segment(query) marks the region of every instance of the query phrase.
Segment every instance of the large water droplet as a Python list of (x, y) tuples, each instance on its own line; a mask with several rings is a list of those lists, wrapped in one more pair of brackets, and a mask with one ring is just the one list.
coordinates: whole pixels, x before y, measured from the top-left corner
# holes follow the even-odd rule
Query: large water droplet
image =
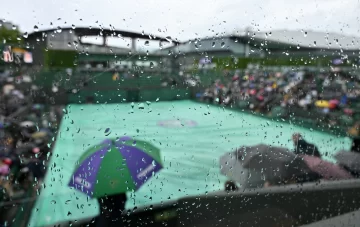
[(106, 128), (104, 132), (106, 137), (107, 136), (110, 134), (111, 134), (111, 129), (110, 128)]
[(34, 26), (34, 30), (36, 33), (39, 29), (37, 25)]
[(145, 41), (144, 45), (147, 46), (149, 46), (149, 41)]

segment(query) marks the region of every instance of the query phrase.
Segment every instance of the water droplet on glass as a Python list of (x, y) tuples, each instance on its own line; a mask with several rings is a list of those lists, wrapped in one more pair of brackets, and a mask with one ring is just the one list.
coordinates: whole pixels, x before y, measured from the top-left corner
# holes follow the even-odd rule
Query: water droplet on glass
[(142, 103), (138, 104), (138, 109), (144, 109), (144, 105), (145, 104)]
[(225, 46), (225, 42), (222, 42), (221, 44), (221, 48), (224, 48)]
[(149, 46), (149, 41), (145, 41), (144, 45), (147, 46)]
[(106, 128), (104, 132), (106, 137), (107, 136), (111, 133), (111, 132), (110, 128)]
[(34, 26), (34, 30), (36, 33), (39, 29), (37, 25)]
[(61, 27), (59, 26), (58, 26), (56, 31), (59, 33), (63, 32), (62, 31)]
[(28, 33), (26, 31), (23, 35), (24, 38), (28, 38)]
[(154, 63), (152, 62), (150, 62), (150, 68), (153, 69), (154, 67)]
[(214, 42), (212, 42), (212, 47), (215, 47), (216, 43)]

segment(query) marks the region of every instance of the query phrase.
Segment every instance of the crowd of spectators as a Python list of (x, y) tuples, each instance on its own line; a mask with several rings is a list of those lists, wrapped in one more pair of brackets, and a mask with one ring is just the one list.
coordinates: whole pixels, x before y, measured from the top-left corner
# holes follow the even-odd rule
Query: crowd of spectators
[(274, 72), (258, 71), (251, 73), (249, 72), (241, 73), (237, 71), (226, 76), (221, 75), (215, 80), (198, 95), (199, 99), (205, 102), (211, 103), (259, 112), (274, 117), (287, 117), (292, 116), (304, 118), (311, 118), (326, 124), (335, 125), (343, 125), (350, 126), (360, 119), (360, 88), (359, 77), (345, 72), (318, 72), (302, 71)]
[(36, 191), (41, 185), (42, 180), (45, 174), (45, 168), (50, 157), (50, 151), (62, 112), (61, 106), (50, 106), (34, 103), (34, 98), (39, 91), (32, 82), (30, 77), (26, 75), (10, 75), (2, 75), (0, 83), (1, 87), (0, 94), (0, 200), (2, 212), (1, 217), (5, 217), (5, 213), (11, 210), (8, 206), (3, 205), (15, 200), (33, 196), (31, 193)]

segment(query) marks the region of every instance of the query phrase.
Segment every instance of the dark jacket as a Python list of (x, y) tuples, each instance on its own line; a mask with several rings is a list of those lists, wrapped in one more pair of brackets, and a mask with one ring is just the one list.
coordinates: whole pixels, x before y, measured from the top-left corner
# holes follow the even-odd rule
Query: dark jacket
[(95, 225), (101, 227), (110, 226), (108, 227), (115, 226), (122, 226), (122, 213), (125, 209), (125, 205), (127, 200), (127, 197), (125, 193), (120, 194), (112, 195), (111, 195), (100, 198), (98, 198), (99, 203), (100, 207), (100, 214), (97, 219), (97, 225)]
[(307, 142), (303, 139), (299, 139), (295, 147), (295, 154), (309, 155), (321, 158), (321, 155), (317, 147), (313, 144)]

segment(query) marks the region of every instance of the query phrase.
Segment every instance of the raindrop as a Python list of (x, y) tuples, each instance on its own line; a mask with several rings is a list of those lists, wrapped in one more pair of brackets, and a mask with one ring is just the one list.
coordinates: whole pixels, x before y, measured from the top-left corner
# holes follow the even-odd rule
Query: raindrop
[(62, 31), (61, 27), (59, 26), (58, 26), (56, 31), (59, 33), (63, 32)]
[(222, 42), (221, 44), (221, 48), (224, 48), (225, 46), (225, 42)]
[(150, 68), (153, 69), (154, 67), (154, 63), (152, 62), (150, 62)]
[(156, 101), (157, 103), (159, 100), (159, 98), (157, 98)]
[(304, 35), (304, 37), (307, 37), (307, 32), (305, 30)]
[(297, 48), (298, 49), (300, 49), (300, 45), (298, 43)]
[(53, 200), (52, 199), (51, 204), (56, 204), (56, 202), (57, 201)]
[(142, 103), (138, 104), (138, 109), (144, 109), (144, 105), (145, 104)]
[(149, 46), (149, 41), (147, 41), (149, 40), (145, 41), (144, 45), (147, 46)]
[(71, 29), (75, 29), (75, 25), (73, 23), (71, 27), (73, 28)]
[(36, 33), (39, 29), (37, 25), (34, 26), (34, 30)]
[(16, 26), (14, 24), (12, 27), (13, 30), (16, 30)]
[(107, 136), (112, 133), (111, 132), (110, 128), (106, 128), (104, 132), (106, 137)]
[(216, 43), (215, 45), (215, 42), (212, 42), (212, 47), (215, 47)]
[(24, 38), (28, 38), (28, 33), (26, 31), (23, 35)]

